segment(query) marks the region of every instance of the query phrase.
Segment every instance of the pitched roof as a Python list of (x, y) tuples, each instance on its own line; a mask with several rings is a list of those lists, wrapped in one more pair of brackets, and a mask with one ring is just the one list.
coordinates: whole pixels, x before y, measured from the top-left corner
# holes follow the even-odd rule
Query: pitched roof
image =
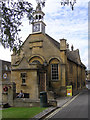
[[(84, 64), (82, 63), (80, 59), (79, 50), (78, 49), (76, 50), (71, 51), (69, 50), (66, 51), (67, 59), (79, 65), (81, 65), (81, 66), (86, 68)], [(55, 40), (47, 34), (45, 34), (54, 45), (60, 50), (60, 43)]]
[(67, 52), (67, 58), (72, 61), (80, 65), (81, 63), (79, 52), (78, 48), (77, 50), (71, 51), (67, 50), (66, 54)]
[(81, 62), (80, 56), (78, 48), (77, 50), (71, 51), (67, 50), (67, 56), (68, 60), (72, 61), (79, 65), (80, 65), (85, 68), (87, 67)]
[(45, 34), (54, 45), (60, 50), (60, 43), (58, 42), (50, 36), (47, 34)]
[[(69, 50), (66, 51), (67, 59), (73, 62), (86, 68), (84, 64), (82, 63), (80, 59), (79, 50), (78, 49), (76, 50), (71, 51)], [(54, 45), (60, 50), (60, 43), (58, 42), (57, 41), (47, 34), (45, 34)], [(22, 47), (24, 44), (30, 36), (31, 35), (33, 34), (30, 34), (26, 39), (23, 44)], [(40, 34), (42, 33), (37, 33)]]

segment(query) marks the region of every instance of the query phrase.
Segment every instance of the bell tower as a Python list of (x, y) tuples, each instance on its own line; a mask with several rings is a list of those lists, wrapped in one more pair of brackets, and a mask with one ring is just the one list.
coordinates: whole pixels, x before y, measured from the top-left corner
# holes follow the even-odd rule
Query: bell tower
[(45, 34), (45, 28), (46, 24), (44, 22), (44, 15), (45, 15), (42, 10), (40, 2), (39, 4), (38, 2), (35, 12), (33, 12), (33, 17), (34, 19), (32, 23), (32, 31), (33, 35), (35, 33), (41, 33)]

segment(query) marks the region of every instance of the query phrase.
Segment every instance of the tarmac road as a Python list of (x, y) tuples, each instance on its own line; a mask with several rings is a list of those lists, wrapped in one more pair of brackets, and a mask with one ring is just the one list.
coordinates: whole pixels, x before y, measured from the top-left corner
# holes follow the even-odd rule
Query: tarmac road
[(87, 120), (84, 118), (88, 118), (88, 92), (90, 97), (90, 92), (87, 91), (89, 90), (83, 90), (80, 94), (75, 97), (72, 101), (65, 105), (63, 106), (65, 107), (61, 108), (58, 110), (54, 112), (46, 118), (52, 120), (54, 120), (51, 118), (60, 118), (58, 119), (62, 120), (63, 117), (64, 119), (67, 118), (74, 118), (72, 119), (77, 118), (82, 118), (82, 120)]

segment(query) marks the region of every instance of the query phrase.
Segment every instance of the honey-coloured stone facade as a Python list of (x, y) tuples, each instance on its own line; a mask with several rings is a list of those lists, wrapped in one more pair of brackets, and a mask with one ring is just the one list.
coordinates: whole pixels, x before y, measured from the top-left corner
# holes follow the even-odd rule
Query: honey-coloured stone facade
[(11, 57), (12, 70), (11, 73), (11, 81), (16, 83), (16, 92), (19, 93), (21, 89), (27, 97), (31, 99), (38, 100), (40, 96), (40, 92), (42, 91), (46, 91), (48, 96), (48, 98), (52, 99), (59, 96), (64, 95), (65, 97), (66, 93), (66, 86), (68, 85), (72, 85), (73, 87), (73, 91), (75, 91), (84, 87), (85, 83), (85, 68), (86, 68), (82, 63), (80, 59), (79, 50), (73, 50), (73, 46), (72, 45), (72, 50), (71, 52), (67, 46), (67, 40), (65, 39), (60, 39), (60, 43), (55, 40), (51, 37), (45, 33), (45, 29), (44, 16), (45, 15), (42, 10), (41, 4), (39, 3), (38, 2), (36, 9), (33, 14), (34, 19), (32, 23), (32, 34), (29, 35), (23, 44), (20, 50), (20, 54), (16, 53), (13, 53)]
[[(56, 96), (66, 95), (66, 86), (68, 85), (72, 85), (73, 87), (73, 91), (75, 91), (79, 89), (82, 89), (85, 85), (85, 67), (82, 63), (80, 59), (79, 50), (77, 49), (78, 50), (69, 51), (71, 50), (67, 49), (66, 44), (67, 44), (65, 39), (60, 40), (60, 43), (56, 41), (52, 38), (49, 35), (40, 33), (35, 33), (37, 34), (30, 34), (24, 43), (21, 49), (20, 50), (20, 54), (13, 53), (12, 56), (12, 60), (11, 62), (12, 66), (11, 77), (11, 81), (16, 83), (16, 92), (19, 93), (21, 89), (26, 94), (28, 94), (28, 98), (36, 100), (39, 99), (40, 95), (39, 95), (41, 91), (47, 91), (48, 95), (48, 98), (52, 98), (53, 95), (54, 99)], [(58, 65), (58, 79), (56, 80), (52, 80), (52, 65), (56, 65), (54, 64)], [(26, 75), (25, 78), (21, 78), (23, 77), (20, 75), (24, 73)], [(26, 80), (24, 81), (25, 83), (21, 82), (23, 81), (22, 79)]]

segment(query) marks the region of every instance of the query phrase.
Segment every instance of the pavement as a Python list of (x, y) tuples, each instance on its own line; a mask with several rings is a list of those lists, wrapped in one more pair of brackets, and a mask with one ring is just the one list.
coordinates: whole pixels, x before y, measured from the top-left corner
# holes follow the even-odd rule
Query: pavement
[[(61, 97), (57, 99), (56, 98), (57, 104), (57, 106), (55, 107), (48, 107), (47, 109), (33, 117), (31, 120), (35, 120), (35, 119), (39, 120), (43, 119), (43, 118), (51, 113), (57, 109), (61, 107), (65, 104), (71, 99), (73, 98), (73, 96), (71, 97)], [(29, 120), (30, 120), (30, 119), (29, 118)]]
[[(77, 93), (71, 97), (61, 97), (57, 99), (55, 99), (57, 102), (57, 106), (55, 107), (49, 107), (42, 112), (33, 117), (34, 118), (28, 119), (31, 120), (36, 120), (34, 119), (39, 120), (40, 120), (44, 118), (44, 117), (48, 115), (57, 109), (61, 107), (69, 101), (76, 95), (79, 93)], [(1, 107), (0, 110), (2, 109)]]
[(48, 107), (47, 109), (33, 117), (34, 118), (28, 120), (34, 120), (36, 119), (37, 120), (41, 120), (51, 113), (57, 109), (61, 107), (69, 101), (74, 97), (82, 91), (78, 91), (76, 92), (75, 92), (73, 96), (69, 97), (65, 96), (66, 97), (62, 97), (55, 99), (57, 102), (57, 106), (55, 107)]
[[(71, 99), (73, 98), (71, 97), (61, 97), (55, 100), (57, 101), (57, 106), (55, 107), (48, 107), (47, 109), (33, 117), (34, 118), (28, 119), (31, 120), (36, 120), (34, 119), (39, 120), (40, 120), (44, 118), (45, 116), (50, 114), (52, 112), (61, 107)], [(1, 108), (0, 108), (1, 111), (3, 109)]]

